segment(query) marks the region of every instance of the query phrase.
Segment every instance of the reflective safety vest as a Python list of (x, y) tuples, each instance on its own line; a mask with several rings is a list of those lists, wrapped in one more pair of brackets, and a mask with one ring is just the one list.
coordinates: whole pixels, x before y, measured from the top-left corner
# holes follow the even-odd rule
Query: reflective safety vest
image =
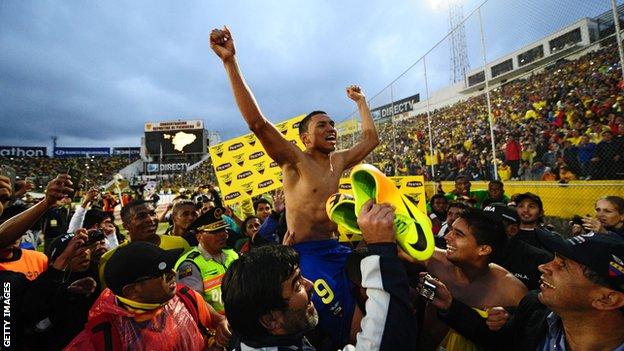
[(224, 258), (224, 263), (213, 259), (206, 260), (196, 246), (186, 254), (181, 257), (174, 268), (177, 271), (182, 262), (189, 261), (194, 263), (201, 272), (204, 290), (203, 295), (204, 300), (208, 302), (219, 314), (224, 314), (224, 308), (221, 293), (221, 281), (228, 267), (238, 258), (238, 254), (234, 250), (228, 249), (222, 250)]

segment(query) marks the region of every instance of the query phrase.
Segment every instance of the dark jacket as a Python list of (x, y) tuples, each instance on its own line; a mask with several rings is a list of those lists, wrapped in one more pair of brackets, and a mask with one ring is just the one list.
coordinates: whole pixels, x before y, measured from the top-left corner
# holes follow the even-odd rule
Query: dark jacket
[(549, 262), (554, 258), (553, 254), (547, 251), (531, 245), (515, 237), (510, 239), (502, 250), (496, 254), (494, 262), (506, 269), (517, 278), (524, 283), (528, 290), (539, 289), (539, 283), (541, 274), (538, 269), (539, 265)]
[(539, 291), (529, 291), (521, 301), (514, 314), (503, 328), (495, 332), (490, 330), (481, 316), (470, 307), (455, 299), (447, 312), (438, 312), (438, 316), (448, 325), (462, 335), (468, 338), (477, 344), (483, 346), (485, 350), (515, 350), (519, 351), (536, 350), (546, 335), (548, 329), (546, 318), (551, 311), (538, 300), (537, 295)]

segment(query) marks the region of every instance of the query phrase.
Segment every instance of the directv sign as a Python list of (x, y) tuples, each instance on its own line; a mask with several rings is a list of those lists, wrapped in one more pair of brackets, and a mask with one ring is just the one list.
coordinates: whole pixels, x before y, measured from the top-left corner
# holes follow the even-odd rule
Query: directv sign
[(191, 163), (147, 163), (146, 170), (147, 173), (170, 173), (185, 172), (191, 165)]
[(115, 156), (121, 156), (121, 155), (125, 156), (129, 156), (140, 155), (140, 147), (119, 147), (117, 148), (113, 148), (112, 155)]
[(110, 156), (110, 148), (106, 148), (70, 147), (56, 147), (53, 152), (53, 157), (58, 158), (86, 157), (92, 157), (90, 156), (101, 157), (106, 157)]
[(416, 103), (420, 102), (419, 94), (418, 94), (396, 101), (393, 103), (381, 106), (370, 111), (374, 120), (378, 120), (387, 118), (404, 113), (409, 112), (413, 110)]
[(47, 152), (47, 147), (32, 147), (10, 146), (0, 146), (0, 157), (42, 157), (46, 156)]

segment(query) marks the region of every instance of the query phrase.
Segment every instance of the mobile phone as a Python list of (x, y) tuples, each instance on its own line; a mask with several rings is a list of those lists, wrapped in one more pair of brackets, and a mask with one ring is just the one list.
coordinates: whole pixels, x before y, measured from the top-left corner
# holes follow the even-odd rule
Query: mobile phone
[(577, 215), (575, 215), (572, 219), (572, 223), (575, 224), (581, 225), (581, 226), (583, 225), (583, 221), (581, 216)]
[(86, 242), (85, 241), (84, 246), (89, 246), (97, 242), (105, 239), (105, 235), (103, 231), (100, 229), (90, 229), (92, 230), (88, 230), (88, 238)]
[(431, 278), (431, 276), (427, 274), (422, 280), (421, 284), (419, 284), (419, 295), (425, 298), (428, 302), (432, 302), (434, 299), (437, 288), (436, 286), (428, 281), (427, 278)]

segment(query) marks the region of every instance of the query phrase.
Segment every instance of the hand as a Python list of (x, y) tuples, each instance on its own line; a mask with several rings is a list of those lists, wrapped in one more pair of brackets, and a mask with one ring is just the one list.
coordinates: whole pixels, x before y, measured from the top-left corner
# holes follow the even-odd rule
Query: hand
[(601, 222), (596, 218), (593, 218), (589, 216), (585, 216), (587, 217), (582, 218), (583, 222), (583, 228), (588, 231), (591, 231), (597, 233), (606, 233), (607, 231), (603, 226)]
[(283, 190), (276, 190), (274, 195), (273, 196), (274, 211), (279, 213), (284, 211), (285, 209), (285, 198)]
[(215, 53), (219, 56), (224, 63), (234, 57), (235, 51), (234, 41), (230, 32), (228, 28), (225, 25), (222, 30), (218, 29), (213, 29), (210, 35), (210, 46)]
[(372, 200), (368, 200), (362, 207), (357, 220), (358, 225), (362, 232), (363, 237), (367, 244), (382, 243), (392, 243), (396, 241), (396, 234), (394, 228), (394, 207), (388, 204), (377, 204)]
[(346, 88), (347, 96), (351, 99), (356, 102), (365, 101), (365, 96), (362, 91), (360, 87), (356, 85), (351, 85)]
[(34, 184), (32, 182), (19, 180), (21, 187), (17, 190), (13, 196), (13, 198), (18, 199), (22, 198), (26, 193), (34, 188)]
[(295, 233), (289, 230), (287, 230), (284, 236), (282, 241), (282, 245), (289, 246), (293, 245), (295, 242)]
[(61, 174), (51, 181), (48, 184), (45, 191), (45, 195), (44, 202), (45, 200), (49, 207), (55, 205), (57, 201), (62, 199), (72, 194), (74, 191), (70, 176), (66, 174)]
[(86, 277), (75, 281), (67, 287), (67, 291), (71, 293), (84, 295), (87, 296), (91, 295), (95, 291), (97, 284), (93, 278), (89, 277)]
[(11, 184), (10, 178), (6, 176), (0, 175), (0, 202), (6, 201), (10, 199), (12, 195), (13, 191)]
[(488, 316), (486, 320), (486, 323), (491, 331), (497, 331), (501, 329), (505, 324), (509, 318), (509, 313), (502, 307), (495, 307), (488, 309)]
[[(427, 277), (427, 281), (432, 284), (436, 286), (436, 291), (432, 303), (437, 309), (444, 311), (448, 311), (452, 303), (453, 298), (450, 292), (444, 283), (436, 279)], [(421, 279), (428, 274), (426, 272), (420, 272)]]
[(64, 270), (69, 263), (70, 259), (76, 255), (77, 253), (84, 245), (87, 242), (88, 238), (87, 230), (84, 228), (80, 228), (74, 232), (74, 237), (70, 241), (65, 249), (52, 264), (53, 267), (58, 270)]
[(229, 206), (225, 206), (225, 212), (224, 214), (229, 217), (233, 217), (233, 211), (231, 207)]
[(216, 344), (223, 347), (227, 346), (232, 336), (232, 334), (230, 330), (229, 325), (226, 318), (222, 318), (217, 324), (215, 332), (216, 332), (215, 337)]
[(97, 187), (92, 187), (85, 193), (83, 201), (82, 206), (86, 208), (90, 202), (91, 203), (94, 199), (96, 199), (99, 193), (99, 191)]
[(574, 236), (580, 235), (585, 233), (584, 227), (579, 224), (575, 223), (574, 223), (570, 221), (569, 224), (571, 227), (571, 235)]

